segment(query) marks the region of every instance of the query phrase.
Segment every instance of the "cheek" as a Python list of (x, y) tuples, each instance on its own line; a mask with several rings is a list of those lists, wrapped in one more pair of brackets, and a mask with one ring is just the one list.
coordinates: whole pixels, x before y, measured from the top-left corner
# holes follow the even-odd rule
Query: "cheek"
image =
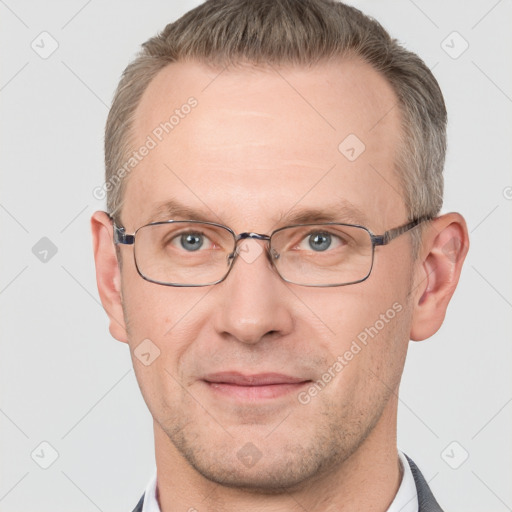
[[(407, 295), (409, 291), (408, 276), (399, 276), (399, 267), (393, 268), (395, 263), (391, 262), (373, 272), (367, 281), (345, 287), (317, 290), (308, 296), (301, 297), (317, 315), (319, 319), (317, 332), (324, 331), (326, 336), (320, 336), (319, 350), (328, 355), (332, 368), (331, 373), (345, 374), (345, 385), (348, 379), (353, 383), (361, 378), (361, 373), (375, 372), (384, 378), (399, 371), (404, 359), (408, 344), (411, 319), (410, 307)], [(387, 276), (397, 276), (396, 280)]]
[(198, 289), (169, 287), (147, 281), (139, 275), (132, 259), (125, 258), (122, 273), (122, 286), (123, 308), (129, 329), (129, 336), (134, 341), (142, 336), (161, 340), (187, 312), (192, 310), (194, 304), (198, 299)]
[(136, 271), (126, 272), (123, 278), (123, 308), (128, 334), (128, 339), (136, 371), (141, 362), (136, 359), (142, 353), (158, 354), (158, 358), (151, 366), (151, 373), (159, 372), (165, 376), (167, 369), (170, 374), (179, 376), (180, 362), (184, 354), (197, 336), (206, 315), (201, 315), (202, 299), (209, 290), (200, 288), (185, 288), (167, 287), (146, 281), (139, 276)]
[(392, 302), (392, 297), (387, 296), (365, 309), (356, 308), (346, 311), (354, 317), (345, 321), (341, 320), (336, 329), (339, 333), (336, 342), (329, 347), (333, 364), (328, 370), (335, 375), (330, 394), (335, 397), (334, 401), (356, 414), (367, 415), (371, 411), (381, 411), (393, 392), (397, 391), (402, 372), (408, 345), (408, 326), (410, 322), (410, 312), (397, 301)]
[[(396, 276), (399, 269), (393, 269), (391, 264), (386, 268), (374, 269), (368, 280), (352, 285), (341, 287), (311, 289), (304, 291), (297, 289), (295, 293), (312, 312), (316, 320), (318, 329), (324, 330), (330, 342), (338, 340), (340, 349), (349, 339), (357, 338), (359, 334), (364, 338), (364, 332), (377, 324), (378, 331), (388, 331), (388, 324), (395, 323), (402, 320), (403, 316), (401, 312), (406, 308), (407, 294), (409, 289), (405, 279), (400, 278), (395, 280), (385, 276)], [(308, 314), (308, 319), (314, 318)]]
[(123, 303), (126, 322), (128, 326), (128, 338), (134, 371), (145, 402), (155, 418), (163, 419), (174, 412), (177, 403), (183, 399), (182, 384), (188, 383), (187, 376), (183, 374), (183, 361), (193, 343), (201, 326), (200, 312), (201, 298), (206, 292), (199, 289), (183, 289), (167, 287), (148, 282), (136, 274), (125, 279), (125, 299)]

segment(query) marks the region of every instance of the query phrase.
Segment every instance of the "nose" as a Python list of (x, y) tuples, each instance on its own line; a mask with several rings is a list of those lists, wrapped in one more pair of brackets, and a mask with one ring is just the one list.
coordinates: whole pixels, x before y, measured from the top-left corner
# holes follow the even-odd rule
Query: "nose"
[(220, 307), (216, 308), (215, 327), (219, 335), (230, 335), (245, 344), (256, 344), (262, 340), (285, 335), (292, 331), (293, 319), (290, 305), (291, 294), (273, 267), (267, 251), (267, 243), (263, 240), (257, 240), (249, 238), (238, 243), (238, 250), (230, 272), (224, 281), (216, 285), (216, 291)]

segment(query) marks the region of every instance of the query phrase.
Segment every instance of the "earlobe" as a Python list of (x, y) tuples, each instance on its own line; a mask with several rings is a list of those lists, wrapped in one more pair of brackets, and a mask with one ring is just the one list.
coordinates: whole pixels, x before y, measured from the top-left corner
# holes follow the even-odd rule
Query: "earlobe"
[(459, 279), (465, 257), (469, 248), (469, 239), (465, 219), (458, 213), (449, 213), (434, 219), (424, 234), (422, 247), (418, 258), (415, 288), (413, 312), (413, 320), (411, 328), (410, 339), (417, 341), (425, 339), (433, 335), (442, 325), (450, 299), (453, 295)]
[(119, 267), (114, 243), (112, 237), (112, 224), (110, 218), (105, 212), (98, 211), (93, 214), (91, 221), (91, 227), (93, 242), (93, 247), (96, 270), (96, 277), (98, 289), (101, 301), (110, 321), (109, 329), (112, 336), (118, 340), (127, 343), (128, 341), (122, 306), (121, 275)]

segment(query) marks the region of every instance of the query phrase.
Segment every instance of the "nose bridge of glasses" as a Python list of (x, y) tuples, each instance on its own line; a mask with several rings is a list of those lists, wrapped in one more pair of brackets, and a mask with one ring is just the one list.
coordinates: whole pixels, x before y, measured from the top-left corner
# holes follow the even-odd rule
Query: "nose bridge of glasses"
[[(232, 259), (241, 252), (239, 244), (238, 245), (239, 241), (248, 239), (259, 240), (264, 241), (269, 243), (268, 247), (270, 246), (270, 242), (271, 238), (269, 235), (261, 234), (253, 232), (244, 232), (237, 235), (235, 239), (235, 251), (229, 257), (229, 259)], [(272, 255), (276, 260), (279, 256), (276, 251), (272, 251), (271, 257)]]
[(249, 238), (253, 239), (269, 241), (270, 240), (270, 236), (264, 234), (260, 234), (252, 232), (244, 232), (237, 235), (236, 240), (237, 242), (242, 239), (245, 239)]

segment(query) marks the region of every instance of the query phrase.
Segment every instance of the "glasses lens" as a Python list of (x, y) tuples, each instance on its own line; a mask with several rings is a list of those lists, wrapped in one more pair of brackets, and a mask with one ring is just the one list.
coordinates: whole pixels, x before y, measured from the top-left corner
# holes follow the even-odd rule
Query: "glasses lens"
[(146, 279), (164, 284), (185, 285), (203, 285), (212, 284), (222, 279), (227, 272), (229, 267), (228, 255), (234, 251), (235, 245), (233, 235), (227, 229), (210, 224), (185, 221), (176, 221), (147, 225), (137, 230), (135, 248), (135, 260), (139, 271)]
[(368, 231), (362, 227), (341, 225), (318, 224), (320, 225), (307, 225), (285, 228), (276, 232), (272, 238), (271, 243), (276, 267), (282, 278), (292, 283), (311, 286), (331, 286), (355, 283), (365, 279), (371, 271), (373, 260), (372, 240)]

